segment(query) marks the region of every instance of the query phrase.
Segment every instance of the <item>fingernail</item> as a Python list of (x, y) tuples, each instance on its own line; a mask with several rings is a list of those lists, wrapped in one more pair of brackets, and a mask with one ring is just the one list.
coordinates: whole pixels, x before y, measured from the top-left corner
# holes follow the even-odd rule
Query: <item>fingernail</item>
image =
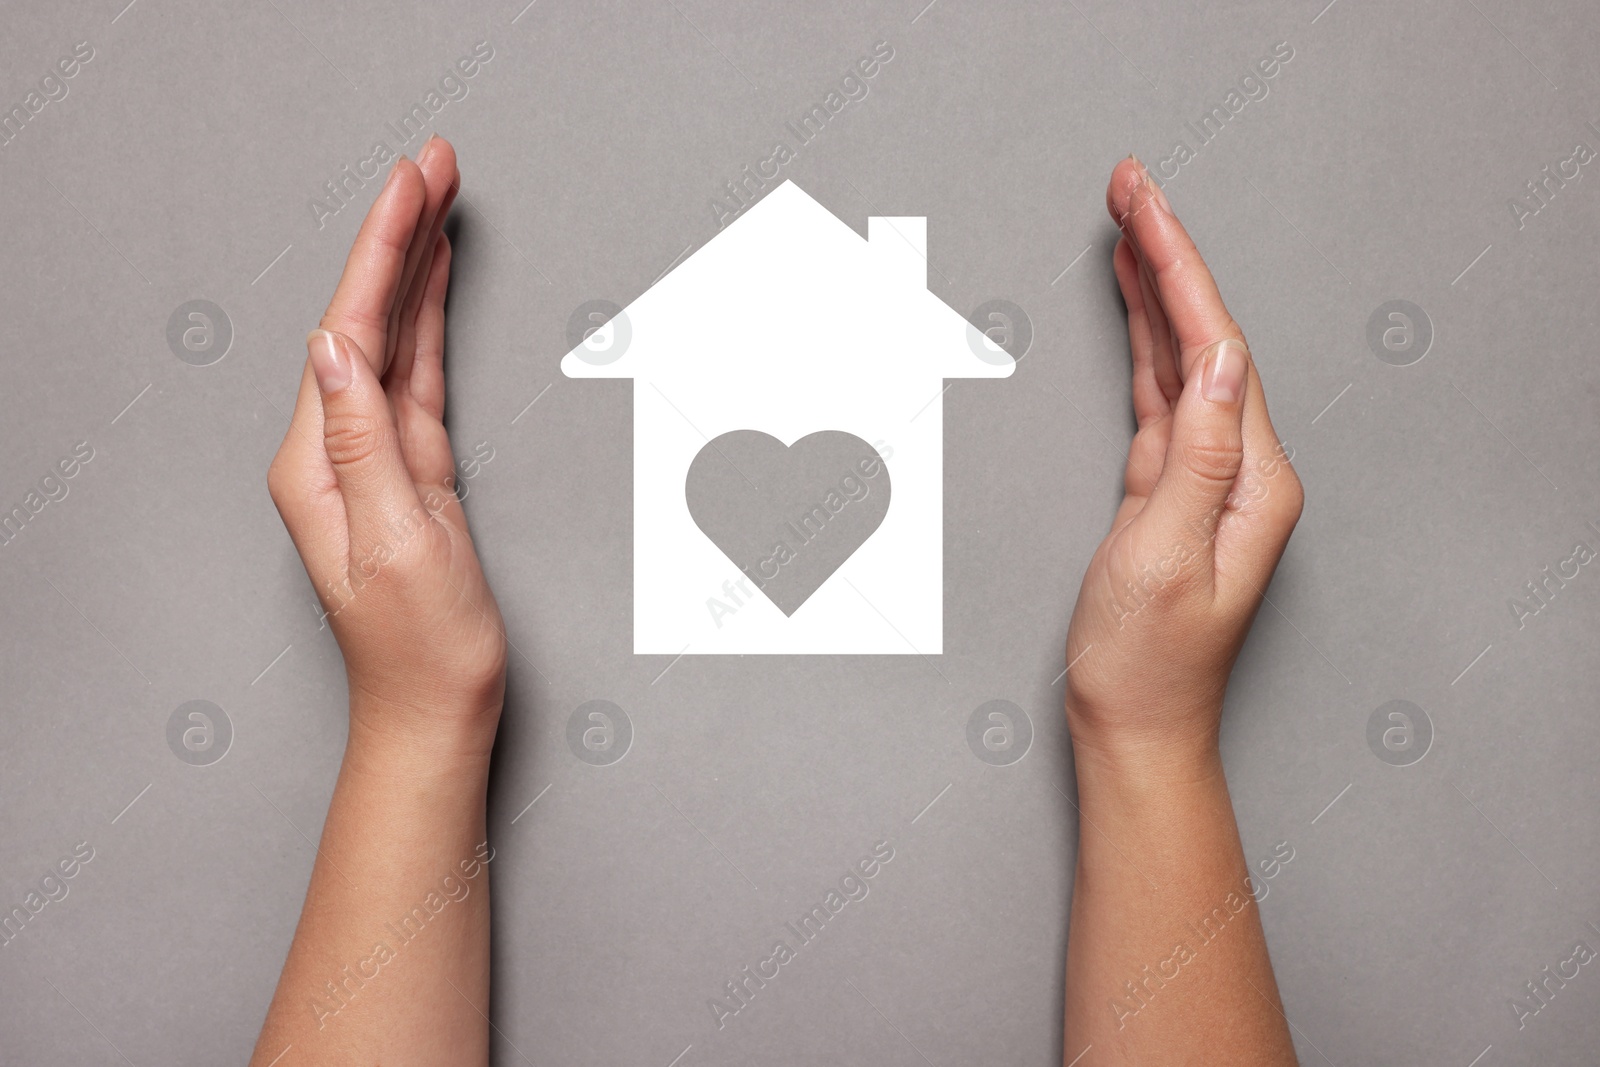
[(1219, 345), (1205, 374), (1202, 385), (1202, 394), (1207, 401), (1231, 404), (1237, 402), (1242, 394), (1247, 366), (1247, 357), (1243, 345), (1236, 341), (1228, 340)]
[(333, 393), (350, 385), (352, 374), (348, 355), (333, 333), (318, 328), (310, 332), (307, 338), (308, 349), (314, 373), (320, 390), (325, 393)]
[(1155, 200), (1165, 213), (1172, 214), (1172, 208), (1161, 186), (1154, 179), (1146, 169), (1144, 173), (1146, 185)]
[(396, 160), (388, 178), (382, 191), (387, 191), (394, 183), (399, 172), (399, 164), (408, 157), (402, 155)]
[(1128, 157), (1136, 166), (1136, 171), (1139, 176), (1139, 181), (1129, 189), (1130, 195), (1137, 187), (1137, 185), (1147, 180), (1148, 173), (1147, 169), (1141, 160), (1135, 155), (1131, 153)]
[(417, 154), (416, 161), (419, 167), (423, 164), (423, 162), (429, 155), (432, 149), (436, 134), (431, 133)]
[(1151, 197), (1165, 213), (1171, 214), (1171, 207), (1163, 191), (1144, 164), (1135, 157), (1129, 156), (1135, 159), (1142, 177), (1142, 183)]

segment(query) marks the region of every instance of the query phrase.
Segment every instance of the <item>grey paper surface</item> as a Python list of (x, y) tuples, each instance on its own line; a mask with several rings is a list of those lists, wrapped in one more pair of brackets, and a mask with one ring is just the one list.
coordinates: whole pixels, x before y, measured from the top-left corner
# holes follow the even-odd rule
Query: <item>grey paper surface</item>
[[(1600, 18), (1581, 2), (1113, 4), (604, 2), (217, 5), (186, 0), (14, 4), (0, 40), (0, 106), (23, 108), (0, 149), (6, 252), (0, 271), (0, 507), (29, 513), (0, 551), (7, 638), (0, 646), (0, 905), (16, 906), (81, 845), (93, 855), (0, 951), (0, 1059), (13, 1063), (241, 1063), (251, 1048), (296, 920), (344, 736), (342, 664), (264, 486), (314, 325), (377, 183), (369, 161), (417, 106), (458, 148), (464, 173), (449, 324), (449, 420), (459, 457), (479, 457), (465, 503), (516, 648), (491, 800), (498, 1063), (1060, 1063), (1063, 948), (1078, 821), (1061, 704), (1064, 630), (1084, 564), (1109, 523), (1130, 425), (1126, 344), (1102, 191), (1113, 162), (1136, 151), (1165, 181), (1249, 336), (1309, 503), (1231, 685), (1223, 745), (1248, 857), (1294, 850), (1260, 905), (1303, 1063), (1501, 1065), (1593, 1062), (1600, 1033), (1600, 971), (1586, 965), (1520, 1026), (1512, 1001), (1597, 933), (1600, 573), (1574, 547), (1600, 548), (1600, 373), (1593, 358), (1600, 188), (1585, 155), (1600, 148)], [(935, 657), (681, 658), (631, 655), (631, 386), (562, 378), (570, 317), (597, 299), (624, 306), (738, 214), (729, 192), (784, 144), (788, 177), (864, 234), (867, 215), (927, 215), (931, 289), (966, 315), (1000, 300), (1025, 311), (1032, 344), (1010, 380), (955, 383), (946, 395), (945, 654)], [(721, 1028), (707, 1004), (882, 841), (894, 858)], [(866, 87), (803, 141), (792, 131), (882, 41), (894, 50)], [(626, 748), (595, 751), (568, 727), (599, 711)], [(483, 41), (493, 53), (470, 78), (444, 79)]]

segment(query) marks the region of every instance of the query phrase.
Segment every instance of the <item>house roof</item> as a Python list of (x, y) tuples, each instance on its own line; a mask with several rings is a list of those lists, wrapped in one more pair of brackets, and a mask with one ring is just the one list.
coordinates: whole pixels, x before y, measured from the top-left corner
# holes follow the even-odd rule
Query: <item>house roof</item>
[(867, 241), (791, 181), (783, 182), (626, 307), (620, 315), (566, 355), (560, 364), (567, 377), (680, 379), (715, 373), (747, 380), (750, 389), (781, 388), (844, 378), (863, 384), (915, 381), (920, 389), (930, 378), (1007, 378), (1016, 366), (1010, 356), (927, 290), (926, 218), (870, 216)]

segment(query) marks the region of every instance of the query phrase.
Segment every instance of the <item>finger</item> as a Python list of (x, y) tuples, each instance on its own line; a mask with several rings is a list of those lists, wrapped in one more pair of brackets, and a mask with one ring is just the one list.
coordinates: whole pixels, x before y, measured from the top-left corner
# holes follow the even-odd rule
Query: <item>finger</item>
[(1141, 513), (1148, 502), (1146, 498), (1126, 496), (1119, 506), (1111, 524), (1110, 535), (1115, 535), (1121, 531), (1123, 527), (1134, 520)]
[(430, 488), (453, 493), (456, 486), (454, 457), (446, 429), (439, 420), (422, 409), (415, 399), (408, 396), (395, 405), (396, 421), (403, 459), (418, 490)]
[(321, 398), (309, 359), (304, 366), (289, 427), (274, 462), (283, 460), (296, 471), (313, 477), (302, 480), (310, 484), (312, 478), (319, 487), (337, 489), (323, 442), (323, 414)]
[(411, 396), (434, 418), (442, 421), (445, 397), (445, 382), (443, 366), (445, 334), (445, 308), (452, 258), (452, 248), (447, 236), (441, 233), (437, 241), (414, 324), (414, 357), (408, 376)]
[[(1289, 461), (1291, 452), (1279, 437), (1271, 419), (1259, 369), (1252, 355), (1250, 366), (1250, 378), (1245, 395), (1243, 421), (1244, 456), (1243, 475), (1263, 482), (1265, 486), (1253, 495), (1264, 497), (1281, 482), (1285, 484), (1281, 506), (1288, 510), (1298, 511), (1299, 486)], [(1230, 516), (1231, 519), (1247, 519), (1264, 509), (1258, 507), (1239, 509), (1241, 514)]]
[(1140, 281), (1137, 257), (1129, 242), (1124, 239), (1118, 242), (1113, 257), (1113, 266), (1127, 310), (1130, 351), (1132, 360), (1132, 400), (1137, 423), (1141, 427), (1170, 411), (1170, 402), (1155, 379), (1153, 342)]
[(1144, 173), (1143, 165), (1136, 157), (1130, 154), (1115, 165), (1106, 189), (1106, 205), (1109, 216), (1132, 238), (1132, 234), (1125, 225), (1129, 211), (1128, 196), (1131, 185), (1141, 180)]
[(1169, 415), (1148, 424), (1136, 433), (1130, 445), (1125, 468), (1125, 496), (1131, 499), (1146, 499), (1153, 493), (1160, 480), (1169, 446), (1173, 420)]
[(1252, 356), (1250, 368), (1250, 379), (1245, 396), (1243, 422), (1245, 461), (1247, 468), (1270, 473), (1274, 461), (1286, 463), (1286, 450), (1277, 433), (1270, 417), (1263, 384)]
[[(416, 366), (418, 337), (418, 317), (421, 312), (438, 250), (439, 242), (444, 239), (442, 228), (455, 192), (453, 188), (447, 191), (446, 199), (436, 219), (429, 241), (427, 258), (420, 266), (408, 292), (400, 315), (398, 338), (394, 357), (385, 376), (385, 384), (393, 396), (407, 391)], [(459, 186), (459, 171), (451, 177), (454, 184)]]
[(406, 382), (390, 383), (405, 461), (416, 483), (452, 494), (455, 489), (455, 472), (452, 448), (442, 421), (445, 389), (443, 367), (444, 327), (444, 305), (448, 284), (451, 250), (448, 238), (440, 234), (424, 283), (424, 288), (414, 326), (414, 359)]
[(1243, 399), (1249, 383), (1249, 357), (1242, 342), (1226, 340), (1203, 352), (1174, 412), (1168, 451), (1160, 478), (1140, 519), (1150, 519), (1159, 530), (1188, 530), (1205, 543), (1208, 557), (1243, 461)]
[(432, 136), (418, 154), (418, 165), (424, 176), (425, 199), (417, 230), (417, 235), (408, 251), (400, 291), (401, 296), (394, 306), (389, 335), (389, 345), (384, 366), (393, 372), (397, 363), (402, 364), (397, 377), (402, 382), (409, 371), (411, 357), (409, 332), (416, 313), (432, 259), (434, 243), (459, 187), (459, 176), (453, 147), (443, 138)]
[(364, 557), (394, 540), (393, 531), (415, 523), (422, 511), (415, 485), (403, 457), (390, 403), (366, 355), (345, 336), (317, 329), (308, 336), (308, 348), (324, 411), (324, 445), (348, 515), (349, 558)]
[(348, 556), (347, 523), (343, 500), (323, 442), (322, 401), (309, 360), (304, 367), (295, 409), (283, 441), (268, 470), (268, 489), (314, 585), (320, 590), (344, 575)]
[(1151, 271), (1135, 245), (1141, 290), (1151, 325), (1154, 370), (1156, 379), (1170, 405), (1175, 404), (1183, 389), (1183, 381), (1177, 341)]
[(1115, 210), (1120, 209), (1153, 278), (1156, 293), (1178, 341), (1179, 371), (1185, 380), (1201, 352), (1219, 341), (1230, 338), (1242, 340), (1242, 333), (1225, 308), (1216, 283), (1190, 236), (1171, 209), (1168, 200), (1142, 166), (1119, 166), (1114, 173), (1110, 197)]
[(1107, 189), (1107, 209), (1120, 228), (1132, 254), (1144, 306), (1149, 320), (1155, 378), (1169, 407), (1182, 392), (1182, 380), (1179, 371), (1173, 334), (1155, 284), (1131, 223), (1127, 189), (1131, 183), (1143, 179), (1143, 167), (1135, 157), (1129, 156), (1114, 167)]
[(390, 322), (401, 293), (405, 267), (426, 198), (425, 186), (418, 167), (403, 156), (395, 165), (358, 232), (332, 300), (319, 324), (321, 329), (345, 335), (367, 356), (376, 374), (381, 372), (383, 359), (389, 344)]
[(1244, 598), (1262, 595), (1301, 513), (1304, 501), (1304, 490), (1290, 462), (1290, 451), (1281, 443), (1270, 421), (1259, 374), (1252, 363), (1252, 374), (1247, 390), (1244, 418), (1244, 465), (1217, 532), (1215, 557), (1218, 580), (1238, 577), (1237, 593)]

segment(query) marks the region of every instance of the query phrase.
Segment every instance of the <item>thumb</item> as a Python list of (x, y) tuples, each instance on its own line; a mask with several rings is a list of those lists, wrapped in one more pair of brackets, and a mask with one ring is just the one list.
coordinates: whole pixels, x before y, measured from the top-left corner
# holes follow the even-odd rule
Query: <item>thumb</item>
[(307, 336), (308, 353), (323, 405), (324, 445), (345, 503), (351, 559), (371, 558), (386, 547), (382, 559), (399, 550), (397, 531), (415, 530), (417, 522), (428, 519), (404, 459), (390, 403), (366, 356), (355, 342), (343, 334), (317, 329)]
[(1186, 527), (1206, 542), (1206, 559), (1210, 557), (1218, 524), (1242, 466), (1244, 397), (1248, 386), (1249, 355), (1242, 341), (1227, 339), (1203, 351), (1194, 372), (1188, 375), (1173, 414), (1170, 442), (1160, 478), (1145, 510), (1153, 522), (1166, 529)]

